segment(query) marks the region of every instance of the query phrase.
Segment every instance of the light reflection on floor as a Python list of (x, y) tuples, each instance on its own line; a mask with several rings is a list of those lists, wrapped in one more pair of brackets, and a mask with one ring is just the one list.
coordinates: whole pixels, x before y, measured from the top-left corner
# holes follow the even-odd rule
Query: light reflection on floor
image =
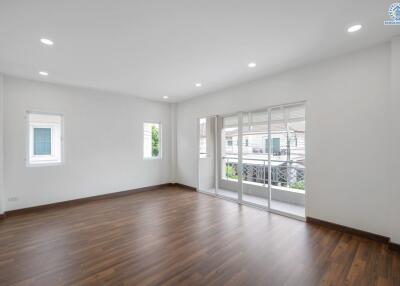
[[(292, 204), (271, 199), (271, 209), (301, 217), (305, 217), (305, 207), (300, 205)], [(243, 201), (266, 207), (268, 206), (268, 200), (264, 198), (259, 197), (246, 194), (243, 194)], [(237, 192), (232, 191), (228, 190), (218, 189), (216, 193), (221, 196), (228, 198), (237, 200), (238, 196)], [(206, 192), (214, 194), (216, 190), (207, 190)]]

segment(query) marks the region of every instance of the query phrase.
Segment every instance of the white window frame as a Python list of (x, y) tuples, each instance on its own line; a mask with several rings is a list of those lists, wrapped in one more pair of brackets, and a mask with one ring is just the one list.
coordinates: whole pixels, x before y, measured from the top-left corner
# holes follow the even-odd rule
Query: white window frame
[[(142, 137), (143, 147), (142, 151), (143, 159), (146, 160), (161, 160), (162, 158), (162, 149), (163, 151), (162, 144), (163, 140), (162, 131), (162, 123), (159, 121), (145, 121), (144, 123), (143, 121)], [(148, 124), (158, 124), (159, 128), (159, 152), (158, 156), (154, 157), (153, 156), (149, 157), (146, 157), (145, 154), (145, 125)]]
[[(64, 115), (59, 113), (54, 113), (35, 111), (26, 111), (25, 119), (26, 121), (26, 157), (25, 159), (27, 167), (35, 167), (58, 166), (64, 164)], [(51, 128), (51, 155), (34, 155), (34, 128)], [(37, 123), (30, 123), (30, 114), (44, 115), (59, 116), (60, 118), (59, 128), (60, 138), (60, 152), (59, 157), (55, 155), (55, 150), (57, 146), (55, 135), (58, 124), (35, 122)]]

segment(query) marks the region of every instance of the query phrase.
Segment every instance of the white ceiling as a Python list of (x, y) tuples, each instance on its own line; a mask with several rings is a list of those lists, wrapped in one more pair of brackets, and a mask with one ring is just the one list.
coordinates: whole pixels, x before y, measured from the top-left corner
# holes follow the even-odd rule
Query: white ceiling
[[(400, 26), (384, 26), (383, 21), (388, 20), (387, 9), (394, 0), (303, 0), (299, 1), (255, 0), (111, 0), (0, 0), (0, 72), (21, 77), (114, 91), (159, 100), (165, 95), (169, 96), (171, 101), (177, 101), (206, 93), (320, 59), (354, 50), (388, 40), (394, 35), (400, 34)], [(348, 34), (345, 29), (353, 23), (362, 23), (364, 28), (355, 34)], [(54, 47), (43, 46), (39, 41), (42, 36), (55, 41)], [(49, 71), (49, 76), (44, 79), (37, 74), (39, 70)], [(249, 70), (247, 64), (254, 60), (258, 66)], [(193, 85), (200, 81), (204, 86), (198, 89)]]

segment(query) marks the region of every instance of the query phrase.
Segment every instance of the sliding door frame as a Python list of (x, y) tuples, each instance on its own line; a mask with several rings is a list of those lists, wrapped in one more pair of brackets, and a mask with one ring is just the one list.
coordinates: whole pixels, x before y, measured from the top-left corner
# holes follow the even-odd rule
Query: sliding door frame
[[(218, 175), (217, 171), (218, 163), (217, 157), (218, 151), (217, 153), (218, 141), (217, 135), (218, 133), (218, 115), (213, 115), (209, 116), (206, 116), (197, 118), (196, 120), (197, 144), (196, 143), (197, 149), (196, 155), (197, 157), (197, 185), (196, 190), (199, 192), (210, 195), (215, 195), (217, 191), (218, 187)], [(214, 127), (213, 125), (214, 133), (214, 167), (214, 175), (215, 179), (214, 186), (214, 193), (205, 191), (207, 190), (200, 189), (200, 160), (203, 158), (200, 158), (200, 119), (206, 119), (207, 121), (210, 119), (214, 119)]]
[(239, 202), (243, 202), (243, 112), (239, 112), (238, 115), (238, 137), (237, 141), (238, 149), (238, 157), (237, 161), (238, 167), (238, 196), (237, 198)]
[[(306, 170), (305, 174), (308, 173), (307, 163), (308, 143), (307, 145), (308, 124), (306, 118), (307, 110), (306, 101), (300, 101), (284, 104), (273, 105), (266, 108), (258, 109), (247, 111), (240, 111), (226, 114), (200, 117), (196, 119), (197, 125), (197, 165), (198, 169), (197, 184), (197, 191), (215, 197), (260, 209), (273, 213), (281, 215), (303, 221), (305, 221), (305, 217), (303, 217), (271, 208), (272, 179), (271, 181), (272, 171), (271, 156), (272, 148), (271, 123), (271, 113), (272, 109), (282, 107), (288, 107), (302, 104), (306, 107), (305, 122), (305, 159), (304, 158)], [(268, 207), (249, 202), (243, 200), (243, 147), (243, 114), (251, 112), (266, 112), (268, 116), (268, 179)], [(221, 159), (221, 152), (219, 146), (221, 139), (218, 130), (218, 123), (223, 117), (227, 117), (230, 116), (238, 116), (238, 177), (238, 194), (237, 199), (231, 198), (218, 194), (219, 180), (221, 170), (219, 170), (219, 162)], [(200, 158), (199, 154), (200, 150), (200, 118), (214, 118), (214, 135), (215, 176), (215, 192), (213, 193), (207, 192), (199, 188), (200, 184)], [(307, 191), (305, 193), (305, 213), (307, 216)], [(306, 189), (307, 190), (306, 178), (306, 174), (304, 178)]]

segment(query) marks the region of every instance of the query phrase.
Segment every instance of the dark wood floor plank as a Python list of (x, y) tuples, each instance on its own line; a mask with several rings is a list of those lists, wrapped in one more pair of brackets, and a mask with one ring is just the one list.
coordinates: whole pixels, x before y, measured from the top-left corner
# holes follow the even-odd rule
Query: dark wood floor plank
[(388, 249), (387, 245), (353, 235), (302, 222), (201, 194), (174, 186), (127, 196), (88, 202), (74, 206), (50, 208), (12, 216), (0, 221), (0, 285), (243, 285), (400, 285), (400, 254)]

